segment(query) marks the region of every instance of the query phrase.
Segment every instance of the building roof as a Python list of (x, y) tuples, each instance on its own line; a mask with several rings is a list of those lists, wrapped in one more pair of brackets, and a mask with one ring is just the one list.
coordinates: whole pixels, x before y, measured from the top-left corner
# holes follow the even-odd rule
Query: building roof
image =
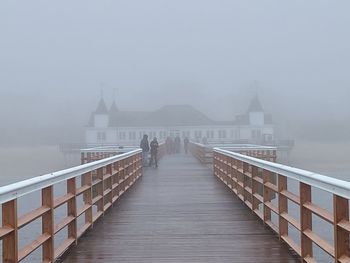
[(185, 126), (210, 125), (215, 123), (215, 122), (202, 113), (195, 109), (191, 106), (187, 105), (169, 105), (161, 108), (155, 111), (149, 112), (139, 112), (123, 111), (119, 111), (112, 115), (110, 113), (110, 121), (109, 123), (111, 127), (124, 126), (124, 127), (151, 126)]
[(98, 106), (95, 112), (93, 113), (98, 114), (108, 114), (108, 112), (106, 104), (103, 98), (101, 98), (99, 102)]
[[(157, 110), (148, 112), (138, 111), (119, 111), (115, 102), (112, 103), (109, 112), (103, 99), (101, 99), (96, 111), (91, 116), (88, 125), (92, 127), (94, 123), (94, 114), (108, 114), (109, 120), (109, 127), (147, 127), (186, 126), (230, 125), (249, 125), (249, 114), (237, 115), (234, 120), (226, 121), (214, 121), (201, 112), (189, 105), (170, 105), (164, 106)], [(248, 112), (264, 111), (257, 97), (255, 97), (251, 103)], [(265, 114), (265, 124), (272, 124), (272, 120), (271, 115)]]
[(264, 112), (263, 108), (258, 97), (259, 96), (255, 96), (252, 100), (248, 109), (248, 112)]

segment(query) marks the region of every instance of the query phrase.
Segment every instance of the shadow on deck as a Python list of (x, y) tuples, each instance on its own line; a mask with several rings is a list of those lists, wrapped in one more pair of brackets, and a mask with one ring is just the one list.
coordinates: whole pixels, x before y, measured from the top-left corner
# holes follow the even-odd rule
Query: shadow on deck
[(99, 262), (250, 262), (301, 262), (288, 248), (285, 244), (279, 242), (278, 238), (258, 220), (256, 216), (216, 178), (212, 175), (212, 171), (201, 164), (190, 155), (171, 155), (163, 158), (158, 169), (149, 168), (145, 172), (143, 177), (119, 200), (111, 211), (107, 212), (104, 218), (94, 225), (94, 229), (82, 237), (78, 246), (70, 250), (64, 261), (65, 263), (76, 262), (94, 263)]

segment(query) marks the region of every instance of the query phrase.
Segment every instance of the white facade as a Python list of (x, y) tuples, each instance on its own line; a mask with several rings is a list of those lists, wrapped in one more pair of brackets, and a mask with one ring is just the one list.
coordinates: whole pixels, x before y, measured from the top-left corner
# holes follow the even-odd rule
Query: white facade
[(105, 144), (130, 145), (138, 145), (144, 134), (147, 134), (151, 138), (156, 137), (160, 140), (165, 140), (168, 136), (172, 137), (179, 136), (183, 138), (187, 137), (191, 140), (200, 142), (204, 140), (204, 138), (209, 142), (229, 142), (246, 141), (251, 143), (254, 142), (264, 142), (268, 143), (274, 139), (274, 129), (272, 125), (256, 126), (240, 126), (239, 127), (233, 126), (198, 126), (176, 127), (126, 127), (115, 128), (111, 127), (107, 128), (95, 127), (86, 128), (86, 143), (93, 145)]
[(251, 111), (243, 116), (244, 121), (237, 122), (232, 122), (232, 124), (219, 124), (215, 122), (209, 125), (196, 125), (192, 126), (188, 125), (160, 126), (121, 126), (115, 125), (116, 127), (110, 126), (111, 113), (107, 111), (105, 106), (100, 103), (98, 110), (93, 114), (90, 125), (86, 128), (85, 137), (86, 144), (91, 145), (138, 145), (144, 134), (148, 135), (150, 139), (157, 137), (159, 141), (165, 140), (168, 136), (172, 137), (179, 136), (183, 139), (186, 137), (193, 141), (202, 142), (235, 143), (240, 142), (249, 143), (270, 144), (274, 139), (274, 126), (271, 124), (267, 124), (264, 112), (257, 110)]

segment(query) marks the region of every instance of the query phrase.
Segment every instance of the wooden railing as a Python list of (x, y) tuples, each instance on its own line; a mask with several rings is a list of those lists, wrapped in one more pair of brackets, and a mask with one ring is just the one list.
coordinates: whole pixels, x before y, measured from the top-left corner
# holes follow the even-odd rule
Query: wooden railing
[[(313, 252), (313, 243), (333, 258), (335, 262), (350, 262), (349, 251), (349, 234), (350, 230), (349, 213), (350, 182), (344, 181), (298, 169), (219, 149), (214, 148), (214, 174), (219, 178), (266, 224), (284, 241), (302, 258), (303, 262), (316, 262)], [(332, 225), (334, 242), (330, 243), (318, 235), (312, 227), (312, 218), (313, 214)], [(311, 197), (313, 189), (319, 189), (330, 193), (333, 197), (332, 211), (331, 212), (313, 202)], [(289, 210), (289, 203), (294, 203), (299, 209), (299, 218), (293, 217)], [(294, 240), (288, 232), (291, 227), (297, 230), (300, 235), (300, 240)], [(293, 180), (298, 184), (298, 191), (292, 191), (290, 185)], [(276, 223), (272, 219), (272, 213), (277, 217)], [(271, 177), (277, 177), (276, 183), (272, 182)]]
[[(117, 146), (101, 146), (99, 147), (95, 147), (91, 148), (83, 149), (80, 150), (81, 156), (81, 164), (87, 163), (105, 158), (106, 158), (131, 151), (139, 148), (132, 146), (115, 147)], [(165, 144), (166, 143), (163, 142), (159, 143), (158, 154), (158, 159), (161, 159), (166, 153)]]
[[(37, 177), (6, 186), (0, 188), (0, 202), (2, 206), (2, 225), (0, 229), (0, 237), (3, 249), (2, 262), (20, 262), (38, 248), (42, 246), (42, 262), (53, 262), (68, 249), (71, 245), (76, 244), (80, 236), (92, 227), (95, 221), (103, 215), (117, 200), (142, 174), (142, 161), (141, 150), (135, 150), (128, 153), (110, 157), (65, 170)], [(40, 236), (35, 237), (33, 241), (19, 249), (19, 229), (41, 218)], [(41, 191), (41, 206), (18, 217), (17, 198), (25, 198), (31, 193)], [(67, 213), (61, 221), (55, 222), (55, 209), (67, 205)], [(55, 198), (53, 189), (61, 182), (66, 183), (66, 194)], [(55, 235), (63, 229), (67, 229), (67, 236), (60, 246), (55, 246)], [(77, 227), (78, 218), (82, 218), (84, 223), (81, 227)], [(78, 197), (82, 198), (82, 206), (78, 207)]]
[(97, 147), (83, 149), (80, 149), (81, 159), (81, 164), (83, 164), (106, 158), (125, 153), (138, 149), (138, 147), (130, 146), (121, 147), (111, 146), (101, 146)]
[(211, 164), (213, 159), (212, 150), (212, 149), (202, 144), (190, 142), (189, 145), (189, 150), (192, 154), (195, 157), (203, 164)]
[(269, 161), (276, 162), (277, 156), (275, 147), (264, 146), (256, 145), (244, 144), (240, 145), (236, 144), (231, 146), (227, 144), (225, 146), (211, 145), (205, 145), (197, 143), (190, 142), (189, 147), (190, 152), (203, 164), (213, 164), (213, 147), (220, 147), (220, 149), (224, 149), (230, 151), (240, 153), (244, 155), (255, 157), (260, 159)]

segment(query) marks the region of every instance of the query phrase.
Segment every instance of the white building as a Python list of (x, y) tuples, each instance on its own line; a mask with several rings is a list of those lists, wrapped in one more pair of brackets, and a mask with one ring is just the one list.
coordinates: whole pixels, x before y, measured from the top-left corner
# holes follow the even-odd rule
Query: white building
[(192, 140), (200, 142), (204, 141), (222, 143), (247, 143), (270, 144), (274, 139), (274, 129), (271, 116), (265, 113), (258, 98), (256, 96), (252, 101), (246, 113), (238, 116), (232, 121), (216, 121), (212, 120), (202, 113), (188, 105), (173, 105), (165, 106), (153, 112), (143, 112), (119, 111), (114, 101), (108, 110), (105, 100), (101, 99), (97, 108), (92, 114), (85, 133), (86, 144), (91, 145), (138, 145), (143, 135), (148, 134), (149, 138), (157, 137), (160, 141), (164, 140), (169, 136), (173, 137), (178, 135), (182, 138), (188, 137)]

